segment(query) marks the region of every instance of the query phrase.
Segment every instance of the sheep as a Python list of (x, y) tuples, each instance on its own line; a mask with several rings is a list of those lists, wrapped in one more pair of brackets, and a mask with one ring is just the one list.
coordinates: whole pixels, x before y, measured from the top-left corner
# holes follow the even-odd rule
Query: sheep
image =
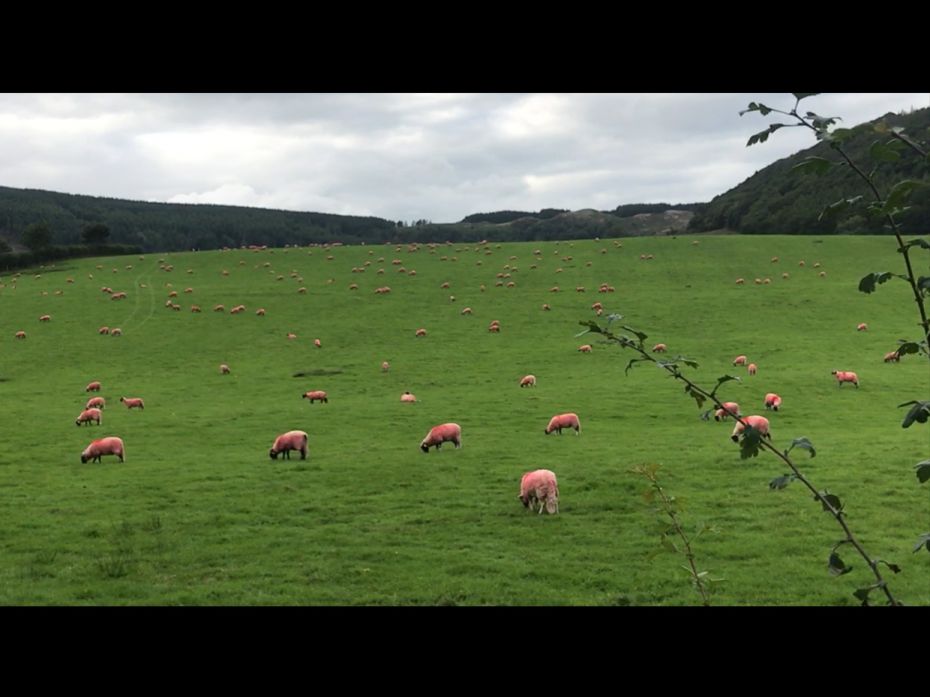
[(192, 313), (201, 313), (202, 311), (201, 307), (197, 305), (192, 305), (190, 309)]
[(564, 414), (556, 415), (551, 418), (544, 432), (547, 435), (556, 430), (560, 436), (562, 428), (571, 428), (575, 430), (576, 436), (580, 434), (580, 423), (577, 415), (573, 413), (566, 413)]
[(859, 323), (857, 326), (857, 331), (867, 331), (869, 326), (865, 323)]
[(230, 374), (231, 372), (230, 367), (226, 364), (224, 363), (219, 366), (220, 373), (225, 375), (226, 374)]
[(15, 333), (15, 338), (20, 339), (26, 339), (26, 332), (21, 330)]
[(89, 425), (92, 421), (96, 421), (97, 425), (101, 425), (102, 413), (100, 409), (91, 407), (83, 410), (77, 418), (75, 422), (78, 427), (85, 423)]
[(775, 256), (771, 258), (771, 262), (774, 263), (778, 263), (779, 259), (779, 257)]
[(415, 335), (417, 337), (424, 337), (427, 335), (427, 331), (423, 328), (420, 328), (416, 330)]
[(743, 278), (737, 278), (735, 282), (738, 285), (742, 285), (745, 283), (745, 279)]
[(318, 400), (324, 403), (328, 403), (327, 393), (324, 391), (309, 391), (303, 394), (302, 397), (303, 398), (309, 399), (311, 404), (316, 400)]
[(551, 306), (547, 303), (546, 303), (542, 305), (542, 310), (545, 311), (551, 311)]
[(859, 386), (859, 382), (856, 373), (851, 371), (843, 371), (834, 370), (830, 373), (837, 377), (838, 383), (838, 387), (841, 387), (844, 382), (849, 382), (854, 384), (858, 390)]
[(777, 411), (781, 408), (782, 398), (778, 394), (774, 393), (766, 393), (764, 400), (765, 408)]
[(785, 272), (782, 274), (782, 278), (784, 279), (788, 279), (789, 277), (789, 273)]
[(603, 305), (599, 302), (596, 302), (591, 305), (591, 309), (594, 310), (599, 310), (603, 309)]
[(745, 355), (739, 355), (733, 360), (732, 364), (733, 366), (746, 365), (747, 363), (747, 359)]
[(771, 435), (769, 431), (769, 421), (764, 417), (756, 415), (743, 417), (743, 422), (738, 421), (735, 426), (731, 435), (731, 439), (735, 442), (739, 442), (739, 437), (743, 432), (747, 426), (759, 432), (762, 436), (768, 438), (771, 442)]
[(414, 403), (417, 401), (415, 395), (414, 395), (408, 391), (402, 394), (400, 400), (401, 402)]
[(886, 353), (883, 359), (885, 363), (898, 362), (900, 361), (900, 356), (897, 351), (891, 351), (893, 352)]
[(390, 365), (388, 361), (383, 361), (381, 365), (381, 368), (383, 372), (388, 372), (390, 368)]
[(472, 312), (472, 308), (468, 307), (464, 307), (460, 314), (463, 315), (471, 315), (473, 311)]
[(425, 453), (429, 453), (429, 448), (435, 446), (437, 450), (441, 449), (442, 442), (452, 441), (457, 449), (462, 447), (461, 428), (458, 424), (452, 423), (447, 423), (433, 427), (422, 441), (420, 445), (421, 450)]
[(748, 374), (751, 376), (756, 375), (757, 371), (757, 365), (754, 363), (749, 363), (747, 367), (748, 371)]
[(99, 396), (90, 398), (85, 405), (85, 409), (96, 408), (102, 409), (105, 408), (105, 399)]
[(39, 317), (39, 321), (42, 322), (48, 322), (51, 320), (51, 316), (47, 314)]
[(307, 456), (307, 450), (308, 436), (306, 432), (295, 430), (277, 436), (269, 452), (270, 458), (276, 460), (279, 453), (284, 455), (284, 459), (290, 459), (290, 451), (295, 450), (299, 451), (301, 455), (301, 460), (305, 460)]
[(289, 340), (293, 340), (297, 339), (297, 335), (291, 332), (287, 333), (286, 338)]
[(662, 343), (658, 343), (653, 347), (652, 352), (659, 353), (663, 353), (667, 352), (667, 348), (666, 344)]
[(264, 308), (260, 308), (256, 310), (255, 314), (258, 316), (265, 316), (266, 312)]
[(488, 330), (489, 332), (494, 333), (499, 333), (500, 331), (500, 325), (498, 321), (494, 321), (489, 325)]
[(740, 416), (740, 407), (738, 403), (734, 402), (723, 402), (723, 408), (716, 410), (714, 416), (715, 421), (724, 421), (729, 416)]
[(539, 514), (541, 515), (544, 509), (550, 514), (555, 514), (559, 512), (558, 505), (559, 495), (556, 477), (553, 471), (542, 469), (524, 473), (521, 479), (519, 498), (525, 507), (535, 510), (535, 505), (539, 502)]
[(93, 381), (86, 386), (85, 391), (88, 392), (99, 392), (101, 389), (101, 383), (98, 381)]
[(121, 336), (122, 332), (121, 328), (116, 327), (116, 328), (111, 329), (110, 334), (112, 336)]
[(754, 282), (756, 285), (760, 285), (762, 284), (762, 280), (760, 278), (756, 278), (755, 277)]
[(103, 335), (107, 335), (111, 332), (108, 326), (103, 326), (98, 329), (98, 334)]
[(522, 387), (536, 387), (536, 377), (533, 375), (525, 375), (521, 380), (519, 385), (522, 389)]
[(315, 338), (313, 343), (315, 347), (320, 348), (322, 347), (321, 341), (319, 338)]
[(219, 304), (214, 306), (213, 311), (216, 312), (225, 312), (225, 308), (223, 304)]
[(121, 397), (120, 402), (124, 403), (128, 409), (137, 408), (144, 410), (144, 403), (142, 398), (131, 398)]
[(592, 352), (592, 346), (588, 344), (586, 344), (578, 347), (577, 351), (581, 352), (588, 353)]
[(106, 437), (91, 442), (84, 450), (81, 455), (81, 464), (86, 463), (89, 459), (93, 462), (101, 462), (102, 455), (114, 455), (118, 456), (120, 462), (124, 462), (125, 454), (124, 444), (121, 438), (117, 437)]

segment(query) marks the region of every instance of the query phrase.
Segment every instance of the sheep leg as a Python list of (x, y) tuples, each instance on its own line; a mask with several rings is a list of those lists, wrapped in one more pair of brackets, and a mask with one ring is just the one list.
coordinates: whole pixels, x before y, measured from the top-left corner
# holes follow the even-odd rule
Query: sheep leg
[(300, 451), (301, 455), (301, 460), (305, 460), (306, 459), (306, 455), (307, 453), (306, 448), (302, 448)]

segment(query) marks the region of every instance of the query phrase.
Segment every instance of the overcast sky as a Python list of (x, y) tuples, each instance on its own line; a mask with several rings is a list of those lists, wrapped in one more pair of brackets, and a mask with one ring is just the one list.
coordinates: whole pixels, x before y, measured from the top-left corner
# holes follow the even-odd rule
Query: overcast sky
[[(795, 102), (786, 94), (7, 94), (0, 94), (0, 185), (147, 201), (224, 204), (383, 217), (391, 220), (457, 222), (468, 214), (507, 209), (533, 211), (546, 207), (608, 210), (626, 202), (707, 202), (772, 162), (816, 143), (808, 129), (782, 129), (766, 143), (745, 148), (746, 140), (775, 119), (737, 113), (754, 100), (789, 111)], [(930, 94), (827, 94), (803, 100), (802, 107), (822, 115), (843, 117), (843, 125), (852, 126), (890, 112), (930, 106)]]

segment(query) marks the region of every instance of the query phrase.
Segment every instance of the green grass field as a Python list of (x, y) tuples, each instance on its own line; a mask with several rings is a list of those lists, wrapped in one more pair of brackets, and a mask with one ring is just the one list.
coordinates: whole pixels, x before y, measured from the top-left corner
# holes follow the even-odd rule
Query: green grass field
[[(632, 353), (576, 335), (596, 300), (670, 349), (700, 362), (692, 377), (708, 388), (727, 372), (744, 378), (721, 389), (723, 398), (741, 403), (744, 414), (762, 413), (765, 392), (782, 394), (783, 411), (769, 416), (777, 446), (806, 435), (818, 449), (815, 459), (800, 450), (796, 458), (815, 485), (842, 497), (850, 524), (871, 554), (901, 565), (890, 586), (906, 604), (930, 604), (930, 554), (910, 552), (918, 536), (930, 529), (929, 489), (918, 484), (912, 466), (928, 456), (928, 426), (901, 429), (901, 402), (928, 397), (930, 374), (925, 358), (907, 355), (898, 366), (881, 362), (899, 338), (918, 338), (917, 316), (908, 287), (894, 279), (868, 297), (855, 289), (865, 272), (904, 269), (892, 239), (871, 237), (683, 236), (575, 242), (419, 247), (394, 246), (225, 251), (82, 260), (2, 278), (0, 293), (0, 390), (7, 414), (0, 424), (0, 600), (1, 604), (697, 605), (680, 556), (660, 550), (661, 522), (642, 496), (648, 483), (628, 471), (637, 464), (659, 463), (662, 484), (687, 503), (682, 517), (689, 530), (704, 521), (717, 529), (694, 542), (699, 566), (719, 579), (714, 605), (853, 605), (853, 590), (872, 582), (864, 563), (845, 546), (839, 553), (855, 570), (837, 579), (827, 573), (827, 558), (841, 530), (798, 483), (774, 493), (767, 484), (785, 469), (771, 454), (744, 462), (729, 437), (733, 423), (703, 422), (694, 401), (654, 365), (623, 372)], [(516, 500), (522, 472), (550, 468), (560, 478), (560, 516), (534, 515)], [(271, 460), (267, 453), (276, 435), (294, 428), (310, 433), (309, 459)], [(104, 435), (119, 435), (126, 443), (126, 462), (79, 463), (85, 445)], [(421, 453), (419, 443), (431, 427), (449, 420), (463, 426), (463, 448)], [(101, 426), (74, 426), (91, 380), (101, 380), (107, 404)], [(543, 435), (549, 417), (570, 410), (580, 415), (582, 434)], [(857, 371), (862, 389), (836, 385), (832, 369)], [(729, 363), (742, 352), (760, 367), (754, 378)], [(127, 411), (119, 397), (144, 397), (146, 409)], [(329, 404), (309, 404), (302, 393), (327, 390)], [(102, 325), (123, 329), (120, 338), (97, 334)], [(538, 387), (519, 389), (519, 379), (532, 372)], [(164, 307), (172, 289), (182, 312)], [(401, 404), (404, 390), (415, 393), (418, 404)], [(114, 302), (101, 286), (128, 294)], [(616, 293), (596, 293), (602, 281), (615, 286)], [(500, 335), (486, 330), (492, 319), (501, 320)], [(590, 341), (591, 355), (575, 350)]]

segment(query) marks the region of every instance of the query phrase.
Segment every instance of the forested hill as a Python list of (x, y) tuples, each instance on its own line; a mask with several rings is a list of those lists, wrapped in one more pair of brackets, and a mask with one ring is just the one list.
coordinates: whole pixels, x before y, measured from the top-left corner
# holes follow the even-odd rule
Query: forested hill
[[(847, 166), (834, 166), (824, 175), (804, 174), (792, 169), (810, 155), (838, 162), (841, 157), (824, 142), (819, 144), (773, 163), (734, 188), (716, 197), (692, 218), (689, 227), (691, 231), (727, 230), (756, 234), (833, 233), (878, 234), (885, 232), (882, 219), (868, 219), (863, 205), (835, 218), (818, 221), (818, 217), (825, 207), (841, 199), (863, 195), (863, 204), (873, 201), (873, 196), (859, 176)], [(900, 115), (890, 114), (853, 128), (851, 137), (844, 144), (844, 150), (867, 172), (876, 167), (875, 179), (880, 191), (888, 193), (888, 184), (905, 179), (923, 180), (930, 183), (930, 160), (905, 147), (901, 148), (899, 159), (888, 159), (887, 151), (869, 153), (874, 143), (887, 143), (891, 137), (876, 130), (876, 125), (883, 121), (888, 128), (903, 127), (904, 133), (926, 150), (930, 137), (930, 108)], [(930, 186), (917, 188), (911, 195), (909, 209), (899, 219), (907, 234), (922, 234), (930, 230)], [(776, 120), (769, 118), (765, 122), (753, 113), (755, 121), (747, 126), (747, 134), (759, 131)], [(751, 147), (766, 148), (764, 143)], [(771, 137), (776, 140), (780, 134), (776, 132)]]
[(510, 211), (475, 214), (458, 223), (436, 224), (424, 219), (408, 224), (377, 218), (220, 205), (152, 203), (45, 191), (0, 187), (0, 253), (9, 241), (14, 247), (22, 243), (25, 228), (40, 223), (47, 225), (53, 245), (79, 245), (84, 227), (99, 224), (107, 226), (109, 243), (137, 246), (146, 251), (202, 250), (255, 244), (273, 246), (330, 242), (353, 243), (476, 241), (483, 239), (505, 241), (592, 238), (672, 233), (684, 230), (698, 204), (625, 204), (609, 212), (545, 209), (539, 213)]

